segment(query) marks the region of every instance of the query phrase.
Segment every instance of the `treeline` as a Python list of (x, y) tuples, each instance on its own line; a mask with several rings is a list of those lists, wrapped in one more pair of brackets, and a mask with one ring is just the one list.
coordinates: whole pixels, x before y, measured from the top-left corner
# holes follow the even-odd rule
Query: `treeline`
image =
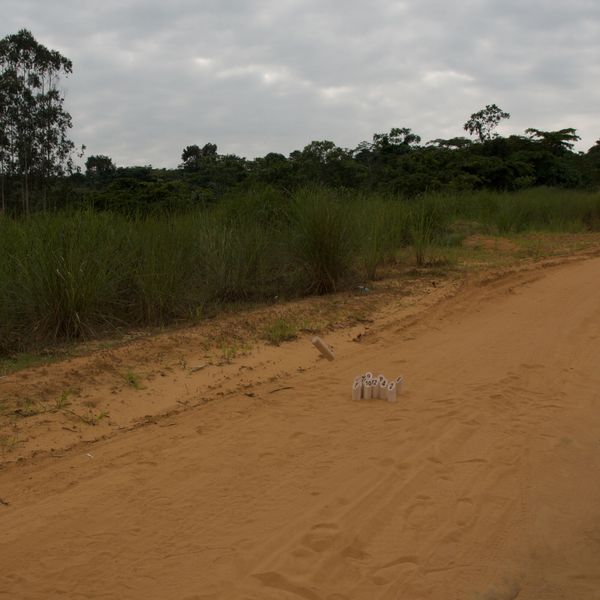
[(60, 78), (71, 75), (72, 64), (70, 60), (38, 43), (28, 30), (0, 39), (0, 211), (15, 214), (77, 206), (86, 206), (128, 214), (175, 212), (212, 204), (232, 190), (269, 186), (289, 194), (307, 185), (320, 185), (336, 189), (384, 194), (409, 198), (428, 192), (513, 191), (539, 186), (597, 189), (600, 185), (600, 140), (585, 153), (574, 151), (574, 143), (580, 139), (573, 127), (548, 132), (529, 127), (523, 135), (499, 136), (496, 132), (497, 125), (511, 116), (494, 104), (472, 114), (463, 127), (472, 138), (437, 139), (423, 144), (419, 135), (405, 127), (373, 135), (372, 140), (359, 143), (355, 148), (341, 148), (331, 141), (314, 141), (287, 156), (273, 152), (251, 160), (231, 154), (220, 154), (215, 143), (183, 147), (179, 168), (159, 169), (150, 166), (118, 167), (108, 155), (87, 156), (84, 172), (75, 165), (76, 148), (67, 135), (73, 123), (64, 108), (64, 96), (59, 88)]
[(572, 129), (549, 132), (530, 129), (522, 136), (502, 137), (489, 132), (483, 138), (472, 141), (463, 137), (420, 144), (420, 137), (407, 128), (397, 128), (386, 134), (374, 134), (372, 142), (363, 142), (353, 149), (340, 148), (330, 141), (315, 141), (287, 156), (275, 153), (251, 160), (233, 155), (219, 154), (215, 144), (187, 146), (183, 151), (179, 169), (155, 169), (150, 166), (116, 167), (109, 156), (90, 156), (86, 161), (85, 173), (75, 174), (57, 183), (52, 203), (54, 207), (88, 205), (100, 210), (111, 210), (129, 214), (181, 211), (214, 203), (230, 190), (268, 186), (290, 193), (307, 185), (319, 184), (327, 187), (410, 198), (428, 192), (456, 192), (486, 190), (511, 191), (541, 186), (577, 189), (596, 189), (600, 184), (600, 142), (585, 153), (572, 151), (577, 133)]
[(573, 144), (578, 138), (573, 128), (549, 132), (530, 129), (522, 136), (502, 137), (489, 132), (475, 142), (463, 137), (446, 140), (440, 139), (424, 144), (409, 128), (396, 128), (386, 134), (374, 134), (372, 142), (363, 142), (353, 149), (340, 148), (330, 141), (315, 141), (287, 156), (275, 153), (251, 160), (232, 155), (220, 155), (215, 144), (187, 146), (184, 150), (179, 168), (170, 170), (139, 167), (117, 168), (108, 156), (92, 156), (87, 159), (85, 173), (72, 178), (74, 197), (97, 208), (121, 211), (169, 210), (213, 203), (231, 189), (266, 185), (289, 192), (305, 186), (319, 184), (327, 187), (410, 198), (428, 192), (456, 192), (486, 190), (513, 191), (540, 186), (579, 189), (596, 189), (600, 184), (600, 141), (586, 153), (573, 152)]

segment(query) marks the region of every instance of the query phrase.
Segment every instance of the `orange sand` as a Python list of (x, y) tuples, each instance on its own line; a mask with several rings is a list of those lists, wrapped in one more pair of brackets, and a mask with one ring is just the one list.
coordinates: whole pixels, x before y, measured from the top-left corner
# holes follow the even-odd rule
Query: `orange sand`
[[(149, 414), (164, 413), (141, 426), (107, 429), (105, 440), (89, 443), (59, 437), (56, 416), (32, 419), (57, 449), (75, 443), (72, 448), (5, 465), (0, 474), (0, 536), (0, 598), (13, 600), (107, 598), (139, 599), (340, 600), (348, 599), (517, 600), (600, 599), (600, 259), (595, 258), (466, 287), (449, 297), (431, 295), (430, 307), (407, 319), (407, 312), (390, 310), (361, 331), (346, 331), (324, 338), (335, 347), (336, 361), (323, 361), (307, 339), (265, 350), (221, 368), (182, 375), (168, 372), (141, 390), (117, 390), (110, 415), (125, 419), (117, 408), (147, 401)], [(379, 401), (351, 402), (350, 387), (355, 374), (367, 370), (405, 376), (405, 392), (396, 405)], [(231, 391), (211, 402), (217, 391), (208, 389), (220, 376)]]

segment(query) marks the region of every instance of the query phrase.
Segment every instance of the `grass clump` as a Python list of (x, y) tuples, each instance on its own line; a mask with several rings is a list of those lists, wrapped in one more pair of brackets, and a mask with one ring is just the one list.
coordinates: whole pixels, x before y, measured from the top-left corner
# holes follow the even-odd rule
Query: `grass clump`
[(131, 232), (129, 252), (134, 261), (130, 273), (131, 298), (130, 309), (134, 318), (145, 324), (164, 324), (189, 311), (196, 301), (195, 292), (198, 286), (199, 258), (201, 251), (197, 243), (198, 214), (191, 214), (186, 218), (165, 218), (151, 217), (136, 222)]
[(134, 389), (139, 390), (143, 389), (140, 376), (135, 373), (131, 371), (127, 371), (123, 376), (125, 383), (130, 387)]
[(0, 437), (0, 449), (3, 455), (10, 452), (14, 451), (20, 442), (18, 436), (13, 434), (13, 435), (2, 434)]
[(437, 196), (433, 195), (424, 197), (417, 200), (410, 208), (408, 219), (408, 224), (410, 239), (414, 250), (416, 265), (421, 266), (425, 264), (428, 251), (435, 241), (439, 241), (446, 229), (447, 224), (449, 220), (449, 214), (445, 204), (445, 199), (441, 196)]
[(356, 229), (352, 211), (346, 210), (339, 197), (330, 190), (322, 188), (300, 190), (292, 197), (291, 214), (290, 248), (292, 264), (299, 264), (301, 277), (306, 283), (307, 293), (323, 294), (337, 290), (351, 273), (356, 246), (355, 237)]
[(70, 391), (63, 391), (59, 397), (55, 401), (54, 410), (59, 411), (69, 407), (71, 405), (71, 401), (69, 399)]
[(4, 260), (0, 259), (3, 280), (0, 286), (0, 315), (4, 324), (10, 324), (7, 336), (13, 343), (27, 336), (36, 340), (58, 340), (93, 336), (97, 327), (110, 321), (124, 310), (120, 292), (126, 281), (127, 267), (126, 237), (127, 224), (119, 217), (85, 212), (37, 215), (7, 228), (5, 222), (0, 223), (0, 238), (6, 238), (3, 244)]
[(272, 255), (271, 241), (268, 231), (258, 224), (252, 222), (236, 224), (225, 223), (214, 217), (202, 227), (200, 243), (203, 249), (203, 262), (201, 274), (201, 293), (205, 294), (208, 300), (214, 302), (226, 302), (265, 298), (275, 290), (276, 271), (273, 267), (277, 257)]
[(16, 403), (16, 407), (13, 412), (14, 415), (25, 418), (35, 416), (46, 412), (46, 408), (41, 404), (29, 398), (25, 398), (21, 399), (18, 399)]
[(367, 279), (376, 280), (379, 269), (394, 256), (395, 250), (409, 243), (410, 238), (409, 225), (409, 218), (410, 212), (406, 203), (392, 200), (376, 195), (355, 198), (352, 210), (356, 215), (356, 237), (359, 245), (357, 253)]
[(283, 318), (277, 318), (266, 326), (263, 331), (263, 338), (270, 343), (274, 345), (278, 345), (286, 341), (290, 341), (296, 339), (298, 335), (298, 330), (295, 323)]

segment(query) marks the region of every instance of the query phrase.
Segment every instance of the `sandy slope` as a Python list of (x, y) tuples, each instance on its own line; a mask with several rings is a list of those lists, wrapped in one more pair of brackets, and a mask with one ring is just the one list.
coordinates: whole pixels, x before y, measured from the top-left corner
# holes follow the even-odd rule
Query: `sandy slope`
[[(342, 600), (347, 599), (600, 599), (600, 259), (596, 258), (467, 289), (431, 309), (413, 322), (377, 321), (359, 342), (338, 343), (335, 363), (320, 361), (297, 373), (293, 348), (304, 361), (307, 342), (287, 345), (288, 388), (271, 394), (273, 383), (257, 384), (252, 398), (236, 393), (57, 457), (41, 457), (0, 470), (0, 496), (11, 503), (0, 507), (0, 598), (21, 599), (85, 598)], [(406, 375), (406, 393), (396, 406), (379, 401), (352, 403), (348, 387), (355, 374), (366, 369)]]

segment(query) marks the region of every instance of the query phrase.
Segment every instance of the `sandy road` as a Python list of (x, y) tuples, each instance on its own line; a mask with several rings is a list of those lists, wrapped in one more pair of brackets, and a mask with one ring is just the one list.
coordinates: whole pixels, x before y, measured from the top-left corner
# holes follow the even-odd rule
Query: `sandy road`
[[(360, 342), (342, 346), (334, 363), (324, 363), (291, 377), (287, 389), (250, 398), (237, 394), (55, 458), (41, 458), (0, 470), (0, 496), (10, 498), (10, 506), (0, 506), (0, 599), (283, 599), (331, 600), (360, 599), (509, 600), (600, 599), (600, 259), (596, 258), (467, 290), (431, 310), (411, 325), (375, 325)], [(407, 380), (406, 392), (396, 406), (379, 401), (352, 403), (348, 387), (355, 374), (368, 369), (392, 375), (403, 372)]]

